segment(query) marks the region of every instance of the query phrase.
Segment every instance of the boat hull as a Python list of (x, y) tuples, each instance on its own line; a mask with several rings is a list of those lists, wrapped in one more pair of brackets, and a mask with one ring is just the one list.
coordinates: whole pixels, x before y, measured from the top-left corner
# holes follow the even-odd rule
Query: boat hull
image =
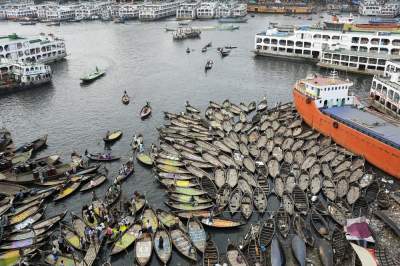
[(362, 156), (370, 163), (385, 172), (399, 179), (400, 179), (400, 150), (395, 148), (363, 133), (334, 119), (331, 117), (322, 113), (317, 107), (313, 101), (308, 101), (306, 96), (295, 89), (293, 91), (294, 103), (297, 110), (307, 124), (324, 135), (330, 137), (338, 144), (358, 155)]

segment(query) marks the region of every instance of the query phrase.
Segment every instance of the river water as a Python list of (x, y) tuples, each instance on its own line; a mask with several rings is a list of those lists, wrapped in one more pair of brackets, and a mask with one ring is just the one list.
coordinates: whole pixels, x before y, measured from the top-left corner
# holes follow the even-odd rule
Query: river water
[[(163, 124), (163, 111), (179, 112), (184, 110), (185, 101), (189, 100), (191, 104), (204, 110), (210, 100), (221, 102), (227, 98), (236, 103), (260, 99), (266, 95), (271, 103), (291, 101), (291, 88), (295, 81), (313, 72), (328, 73), (310, 64), (263, 57), (255, 57), (252, 52), (255, 33), (262, 31), (271, 21), (286, 24), (311, 24), (320, 20), (319, 15), (313, 15), (314, 21), (276, 15), (257, 15), (235, 31), (203, 31), (199, 40), (173, 41), (171, 33), (164, 30), (164, 26), (177, 27), (175, 19), (144, 23), (133, 21), (124, 24), (115, 24), (111, 22), (85, 22), (73, 24), (63, 24), (59, 27), (50, 27), (40, 24), (33, 26), (23, 26), (13, 22), (0, 22), (0, 35), (15, 33), (22, 36), (50, 32), (65, 39), (68, 55), (67, 59), (50, 65), (54, 72), (52, 83), (35, 89), (0, 96), (0, 126), (5, 126), (10, 130), (17, 145), (48, 133), (48, 148), (41, 152), (39, 156), (58, 153), (68, 162), (71, 151), (83, 152), (87, 149), (92, 152), (103, 151), (102, 138), (108, 130), (121, 129), (125, 136), (112, 147), (113, 153), (127, 159), (130, 155), (129, 144), (134, 133), (142, 133), (145, 138), (145, 147), (149, 148), (151, 143), (157, 143), (157, 128)], [(145, 193), (152, 207), (164, 207), (164, 191), (154, 180), (152, 171), (136, 164), (135, 174), (123, 184), (123, 197), (129, 198), (135, 189)], [(83, 204), (91, 199), (91, 194), (76, 194), (58, 204), (48, 203), (47, 215), (55, 214), (65, 209), (79, 213)], [(244, 228), (229, 231), (211, 232), (219, 247), (221, 253), (225, 253), (226, 241), (239, 239), (248, 228)], [(106, 76), (87, 86), (80, 85), (79, 78), (97, 66), (106, 69)], [(354, 91), (364, 95), (368, 92), (372, 77), (345, 74), (356, 83)], [(113, 265), (134, 265), (133, 248), (112, 260)], [(153, 117), (141, 122), (138, 113), (147, 100), (153, 107)], [(225, 45), (237, 46), (228, 57), (222, 59), (216, 51), (216, 47)], [(170, 265), (188, 265), (187, 261), (174, 252)], [(117, 173), (120, 162), (108, 164), (110, 182)], [(121, 105), (121, 96), (125, 89), (131, 97), (131, 103), (127, 106)], [(193, 22), (194, 26), (215, 26), (216, 20)], [(204, 73), (204, 65), (208, 59), (214, 60), (214, 67), (208, 73)], [(213, 47), (205, 53), (201, 53), (201, 48), (211, 40)], [(108, 185), (104, 185), (95, 191), (102, 198)], [(153, 256), (151, 265), (159, 265), (157, 258)], [(256, 221), (260, 218), (253, 214), (252, 221)], [(193, 50), (190, 54), (186, 54), (187, 47)]]

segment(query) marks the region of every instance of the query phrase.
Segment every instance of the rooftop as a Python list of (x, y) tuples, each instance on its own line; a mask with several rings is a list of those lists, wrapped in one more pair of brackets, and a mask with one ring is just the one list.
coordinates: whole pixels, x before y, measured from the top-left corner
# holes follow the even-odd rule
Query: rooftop
[(397, 148), (400, 148), (400, 124), (392, 123), (376, 115), (366, 111), (360, 110), (351, 106), (343, 106), (341, 107), (336, 107), (321, 109), (321, 111), (340, 121), (345, 123), (362, 132), (366, 134), (382, 141)]
[(305, 83), (315, 86), (315, 85), (320, 86), (339, 85), (343, 85), (347, 84), (349, 85), (353, 83), (350, 81), (344, 80), (337, 78), (328, 77), (318, 76), (313, 76), (315, 77), (303, 79), (302, 82)]

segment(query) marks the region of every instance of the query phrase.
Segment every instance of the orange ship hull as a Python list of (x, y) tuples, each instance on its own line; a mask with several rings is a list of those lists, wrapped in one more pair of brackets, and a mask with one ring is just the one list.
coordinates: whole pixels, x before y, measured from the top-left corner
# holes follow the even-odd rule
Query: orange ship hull
[[(307, 124), (324, 135), (330, 137), (338, 144), (356, 154), (364, 157), (367, 161), (373, 165), (400, 180), (400, 150), (395, 148), (339, 122), (329, 116), (322, 113), (315, 104), (313, 100), (307, 102), (307, 97), (303, 94), (295, 89), (293, 90), (294, 102), (297, 110)], [(336, 122), (338, 126), (334, 128), (334, 122)]]

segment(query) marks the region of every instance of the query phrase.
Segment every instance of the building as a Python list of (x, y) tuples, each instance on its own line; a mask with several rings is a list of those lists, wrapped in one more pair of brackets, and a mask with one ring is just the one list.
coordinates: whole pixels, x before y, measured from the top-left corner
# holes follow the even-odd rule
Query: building
[(120, 18), (127, 19), (135, 19), (139, 17), (139, 11), (141, 7), (141, 5), (135, 4), (123, 4), (118, 6), (117, 7), (116, 16)]
[(175, 1), (173, 2), (168, 2), (150, 3), (148, 4), (146, 3), (142, 5), (139, 11), (139, 20), (146, 21), (156, 20), (176, 15), (176, 12), (179, 7), (181, 3), (180, 1)]
[(240, 4), (236, 2), (228, 2), (226, 3), (220, 3), (216, 9), (216, 15), (214, 15), (218, 18), (235, 17), (242, 17), (247, 15), (247, 5), (245, 4)]
[(397, 17), (400, 13), (400, 1), (394, 0), (389, 1), (375, 0), (362, 0), (359, 5), (359, 12), (361, 15), (372, 16)]
[(67, 5), (62, 5), (58, 6), (47, 7), (45, 8), (46, 10), (45, 15), (45, 19), (51, 21), (65, 21), (73, 19), (75, 19), (76, 9), (79, 7), (75, 5), (71, 5), (65, 6)]
[(203, 2), (197, 10), (197, 18), (202, 19), (211, 19), (215, 17), (216, 16), (216, 12), (219, 5), (217, 2)]
[(181, 20), (192, 19), (196, 19), (197, 10), (200, 6), (200, 1), (196, 1), (194, 2), (183, 2), (177, 10), (176, 13), (176, 19)]

